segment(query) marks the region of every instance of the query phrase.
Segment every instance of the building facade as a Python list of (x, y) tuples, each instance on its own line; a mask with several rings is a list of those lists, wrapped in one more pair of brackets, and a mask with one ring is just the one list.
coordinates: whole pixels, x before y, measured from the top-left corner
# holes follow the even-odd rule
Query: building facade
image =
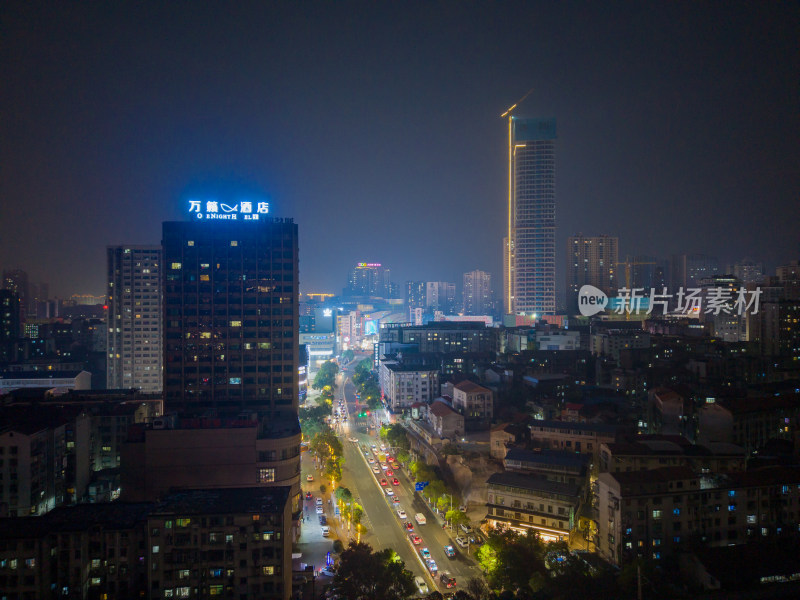
[(165, 334), (164, 357), (164, 387), (166, 411), (201, 414), (209, 410), (235, 414), (241, 411), (253, 411), (270, 418), (297, 418), (298, 342), (298, 227), (289, 219), (261, 219), (256, 221), (207, 221), (167, 222), (163, 223)]
[(553, 315), (556, 311), (555, 288), (555, 212), (556, 204), (555, 181), (555, 155), (556, 119), (520, 119), (509, 116), (509, 142), (508, 151), (509, 171), (508, 194), (508, 233), (505, 243), (506, 256), (503, 261), (508, 270), (504, 273), (505, 289), (504, 310), (506, 314), (522, 314)]
[(606, 235), (596, 236), (584, 236), (580, 234), (567, 239), (566, 305), (568, 314), (578, 314), (578, 293), (583, 285), (591, 285), (605, 292), (608, 296), (616, 295), (618, 284), (616, 272), (618, 259), (618, 238)]
[(491, 274), (487, 272), (479, 270), (474, 270), (463, 275), (463, 313), (466, 315), (483, 315), (492, 313), (494, 309), (493, 302), (491, 278)]
[(161, 281), (162, 253), (160, 246), (113, 246), (107, 248), (107, 378), (107, 387), (114, 389), (138, 389), (144, 392), (161, 392), (163, 383), (163, 325)]

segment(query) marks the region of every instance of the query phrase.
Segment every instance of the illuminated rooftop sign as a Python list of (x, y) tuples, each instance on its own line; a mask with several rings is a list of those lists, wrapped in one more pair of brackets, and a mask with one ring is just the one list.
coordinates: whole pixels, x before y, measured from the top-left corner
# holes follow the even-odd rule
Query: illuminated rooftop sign
[(265, 215), (269, 213), (269, 202), (263, 202), (241, 201), (235, 204), (229, 204), (213, 200), (202, 201), (198, 200), (189, 200), (189, 213), (195, 215), (197, 219), (234, 220), (259, 220), (261, 215)]
[(362, 262), (357, 264), (357, 268), (369, 268), (382, 267), (381, 263), (366, 263)]

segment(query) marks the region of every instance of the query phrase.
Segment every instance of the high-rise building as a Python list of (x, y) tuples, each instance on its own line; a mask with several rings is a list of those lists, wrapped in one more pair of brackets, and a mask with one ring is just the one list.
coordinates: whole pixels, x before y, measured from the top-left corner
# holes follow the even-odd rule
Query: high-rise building
[(505, 240), (504, 309), (507, 314), (535, 313), (541, 315), (553, 315), (556, 311), (555, 288), (555, 155), (556, 119), (520, 119), (509, 116), (508, 177), (508, 235)]
[(591, 285), (610, 295), (616, 291), (617, 284), (618, 238), (605, 235), (597, 236), (585, 236), (580, 234), (568, 238), (567, 247), (566, 302), (568, 314), (578, 314), (578, 293), (583, 285)]
[(717, 258), (703, 254), (682, 254), (672, 256), (671, 265), (671, 279), (670, 284), (672, 289), (672, 293), (676, 293), (682, 286), (684, 289), (691, 288), (698, 288), (700, 280), (715, 276), (719, 271), (719, 263)]
[(426, 299), (425, 304), (427, 308), (436, 311), (441, 311), (447, 314), (453, 314), (455, 306), (455, 284), (447, 282), (426, 282)]
[(418, 281), (406, 281), (405, 300), (406, 306), (409, 311), (417, 308), (424, 308), (426, 304), (426, 283)]
[(726, 274), (730, 274), (737, 278), (744, 285), (761, 283), (765, 277), (765, 273), (764, 264), (745, 258), (738, 262), (728, 266), (726, 270)]
[(162, 363), (163, 353), (162, 298), (161, 283), (162, 255), (160, 246), (148, 245), (125, 245), (107, 247), (107, 359), (106, 363), (107, 387), (114, 389), (138, 389), (144, 392), (158, 392), (162, 391), (163, 377)]
[(21, 335), (19, 303), (19, 300), (15, 292), (5, 289), (0, 289), (0, 364), (5, 363), (12, 362), (15, 357), (14, 347), (18, 339)]
[(193, 414), (237, 414), (243, 411), (257, 413), (266, 421), (287, 419), (296, 425), (298, 405), (298, 229), (291, 219), (263, 219), (256, 220), (203, 220), (163, 223), (165, 334), (164, 365), (165, 410)]
[(475, 270), (463, 274), (463, 313), (466, 315), (484, 315), (493, 311), (491, 280), (491, 274), (480, 270)]
[(30, 297), (28, 273), (22, 269), (17, 268), (13, 269), (4, 269), (3, 274), (2, 288), (9, 290), (15, 294), (19, 300), (19, 322), (24, 324), (28, 311), (28, 305)]
[(363, 262), (358, 264), (349, 272), (348, 285), (344, 290), (344, 296), (357, 296), (387, 298), (391, 297), (392, 287), (390, 281), (390, 269), (379, 263), (369, 263)]

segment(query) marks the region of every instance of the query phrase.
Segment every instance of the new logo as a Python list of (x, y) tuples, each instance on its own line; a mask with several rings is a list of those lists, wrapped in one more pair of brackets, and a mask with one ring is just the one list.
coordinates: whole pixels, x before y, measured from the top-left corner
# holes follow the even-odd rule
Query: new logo
[(603, 291), (591, 285), (584, 285), (579, 289), (578, 300), (578, 307), (582, 316), (591, 316), (603, 311), (608, 304), (608, 297)]

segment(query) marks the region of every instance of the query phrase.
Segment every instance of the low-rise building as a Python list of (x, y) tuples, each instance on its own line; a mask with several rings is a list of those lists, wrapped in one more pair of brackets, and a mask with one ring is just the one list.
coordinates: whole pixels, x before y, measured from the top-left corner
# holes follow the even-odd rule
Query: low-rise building
[(77, 371), (9, 371), (0, 373), (0, 396), (16, 389), (35, 388), (74, 390), (91, 390), (91, 372), (75, 370)]
[(517, 472), (531, 474), (552, 481), (576, 485), (584, 489), (587, 482), (588, 471), (587, 467), (588, 456), (569, 452), (550, 450), (529, 450), (518, 448), (509, 448), (503, 462), (506, 472)]
[(454, 439), (464, 435), (464, 417), (452, 408), (448, 403), (441, 399), (436, 399), (428, 409), (428, 417), (431, 425), (440, 438)]
[(644, 437), (633, 442), (601, 443), (599, 468), (600, 472), (624, 472), (648, 470), (673, 466), (686, 466), (698, 473), (713, 473), (739, 471), (745, 470), (746, 456), (743, 448), (731, 444), (716, 442), (709, 442), (705, 444), (691, 444), (687, 439), (674, 436), (660, 436), (656, 439)]
[(471, 423), (487, 423), (492, 420), (494, 412), (493, 394), (491, 390), (468, 380), (465, 380), (458, 383), (453, 386), (453, 407), (464, 416), (467, 427)]
[(597, 464), (599, 456), (600, 444), (604, 442), (608, 443), (616, 441), (617, 437), (621, 430), (620, 426), (611, 424), (599, 423), (552, 421), (536, 420), (529, 425), (532, 443), (536, 447), (556, 449), (591, 455), (593, 463)]
[(579, 486), (567, 483), (554, 482), (541, 477), (511, 472), (493, 473), (487, 480), (487, 524), (496, 527), (507, 527), (519, 532), (534, 530), (546, 541), (554, 541), (567, 540), (575, 524), (575, 516), (580, 504), (580, 491)]

